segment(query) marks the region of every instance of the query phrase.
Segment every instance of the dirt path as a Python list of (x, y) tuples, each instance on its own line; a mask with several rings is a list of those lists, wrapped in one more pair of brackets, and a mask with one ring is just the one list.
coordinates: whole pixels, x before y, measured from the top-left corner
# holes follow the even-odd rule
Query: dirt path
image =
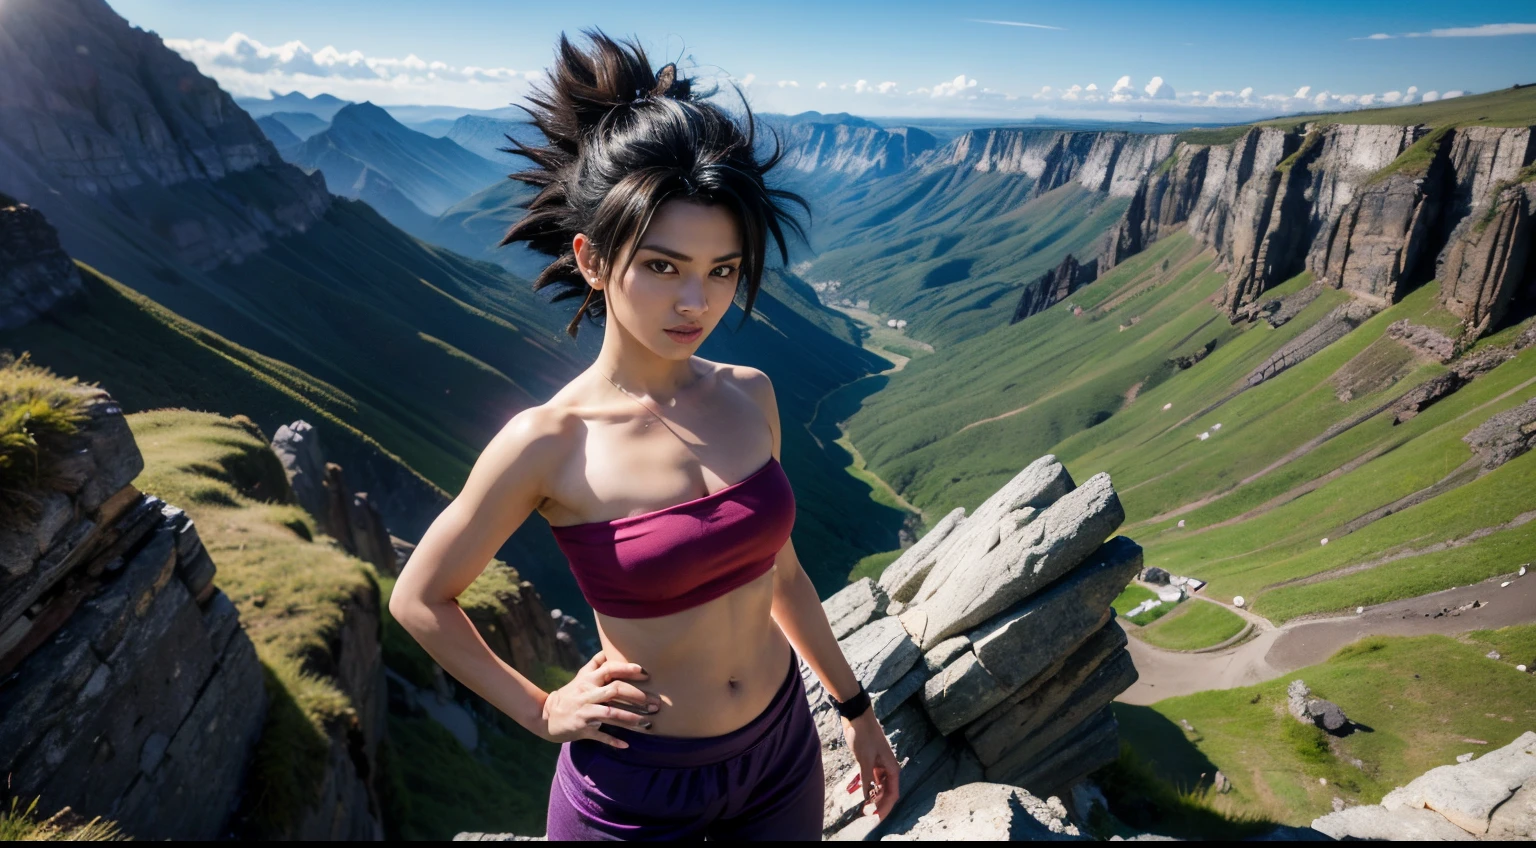
[[(1225, 651), (1197, 654), (1164, 651), (1131, 637), (1129, 650), (1140, 676), (1136, 683), (1116, 700), (1142, 706), (1168, 698), (1208, 690), (1234, 688), (1263, 682), (1323, 661), (1345, 645), (1371, 635), (1414, 636), (1430, 634), (1455, 635), (1474, 630), (1489, 629), (1536, 622), (1536, 572), (1523, 577), (1500, 576), (1472, 585), (1366, 608), (1363, 614), (1317, 619), (1298, 619), (1279, 627), (1252, 613), (1227, 606), (1257, 625), (1254, 637)], [(1476, 601), (1484, 605), (1455, 614), (1434, 615)], [(1503, 581), (1512, 581), (1508, 588), (1499, 588)]]

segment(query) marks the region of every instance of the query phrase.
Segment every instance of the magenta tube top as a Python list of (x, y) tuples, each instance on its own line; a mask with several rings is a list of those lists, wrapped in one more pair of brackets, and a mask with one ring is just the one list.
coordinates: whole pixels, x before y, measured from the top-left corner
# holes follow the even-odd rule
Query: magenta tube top
[(796, 513), (792, 488), (776, 457), (770, 460), (746, 478), (700, 498), (639, 515), (598, 522), (550, 527), (557, 543), (566, 556), (581, 591), (595, 611), (615, 618), (648, 618), (671, 614), (713, 600), (767, 572), (790, 535)]

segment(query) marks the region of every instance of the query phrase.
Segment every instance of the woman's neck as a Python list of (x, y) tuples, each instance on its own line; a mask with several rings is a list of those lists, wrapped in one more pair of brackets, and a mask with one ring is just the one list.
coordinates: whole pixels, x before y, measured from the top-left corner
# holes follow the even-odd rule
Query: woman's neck
[(673, 360), (658, 355), (641, 343), (610, 316), (604, 327), (603, 343), (592, 367), (601, 375), (609, 379), (627, 393), (669, 400), (695, 382), (699, 378), (693, 367), (691, 359)]

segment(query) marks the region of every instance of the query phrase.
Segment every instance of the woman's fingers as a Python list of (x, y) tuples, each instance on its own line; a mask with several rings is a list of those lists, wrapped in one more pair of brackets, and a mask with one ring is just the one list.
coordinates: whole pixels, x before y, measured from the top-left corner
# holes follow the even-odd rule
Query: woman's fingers
[(604, 664), (603, 670), (609, 680), (619, 679), (634, 680), (642, 680), (648, 678), (648, 673), (639, 664), (614, 662)]
[(591, 729), (583, 735), (587, 738), (618, 748), (628, 748), (629, 744), (599, 730)]
[(587, 720), (589, 725), (594, 721), (601, 723), (617, 725), (645, 732), (650, 730), (652, 722), (648, 715), (634, 712), (615, 707), (598, 704), (594, 704), (583, 708), (580, 712), (581, 717)]
[(658, 698), (649, 695), (634, 685), (620, 681), (613, 681), (595, 692), (601, 692), (606, 691), (606, 697), (596, 697), (593, 702), (601, 703), (611, 701), (617, 701), (634, 707), (643, 711), (654, 712), (660, 708), (661, 704)]
[(873, 798), (876, 808), (875, 812), (881, 820), (885, 819), (892, 809), (899, 797), (899, 769), (891, 769), (884, 767), (878, 767), (874, 770), (878, 790)]

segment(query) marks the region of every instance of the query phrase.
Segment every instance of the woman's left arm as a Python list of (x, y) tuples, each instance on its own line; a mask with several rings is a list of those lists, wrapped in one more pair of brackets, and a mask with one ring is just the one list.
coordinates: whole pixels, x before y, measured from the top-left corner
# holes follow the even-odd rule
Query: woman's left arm
[[(861, 686), (835, 637), (815, 588), (798, 560), (792, 541), (787, 541), (776, 558), (772, 617), (830, 695), (841, 703), (854, 698)], [(899, 798), (899, 765), (871, 706), (856, 718), (842, 720), (844, 734), (860, 771), (857, 785), (848, 787), (850, 792), (862, 786), (865, 802), (863, 810), (884, 820)], [(779, 458), (781, 441), (778, 411), (770, 380), (759, 372), (751, 371), (741, 380), (763, 409), (772, 433), (774, 458)]]

